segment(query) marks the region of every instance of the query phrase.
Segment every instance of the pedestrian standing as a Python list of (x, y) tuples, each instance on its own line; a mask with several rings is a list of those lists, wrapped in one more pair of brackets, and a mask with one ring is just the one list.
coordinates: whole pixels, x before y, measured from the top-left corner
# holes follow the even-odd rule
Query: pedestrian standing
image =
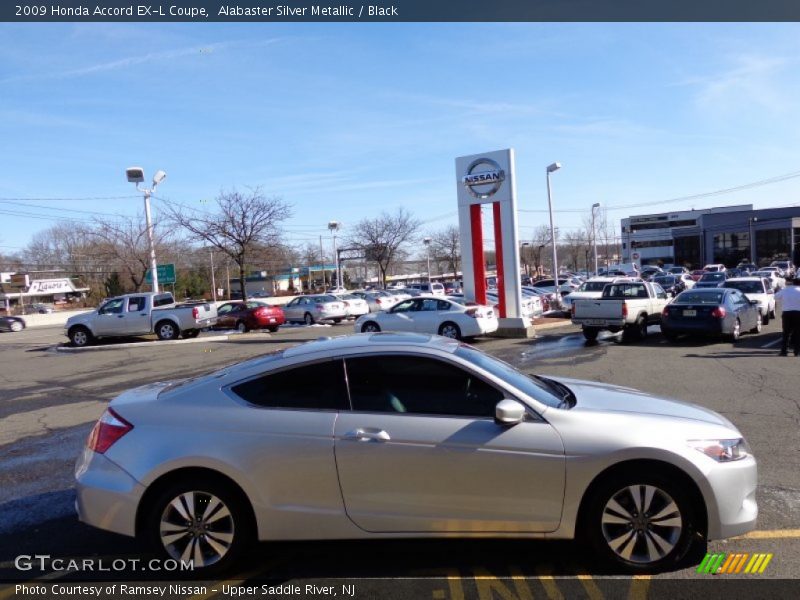
[(782, 302), (782, 342), (780, 356), (787, 356), (789, 339), (791, 339), (795, 357), (800, 355), (800, 277), (795, 277), (792, 286), (788, 286), (778, 291), (775, 295), (775, 299)]

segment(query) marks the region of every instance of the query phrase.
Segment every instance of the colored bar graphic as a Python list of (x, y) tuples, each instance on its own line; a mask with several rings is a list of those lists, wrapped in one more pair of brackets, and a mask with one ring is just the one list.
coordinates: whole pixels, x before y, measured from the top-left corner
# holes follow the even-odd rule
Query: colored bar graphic
[(702, 561), (697, 567), (696, 572), (702, 574), (739, 574), (744, 567), (744, 573), (749, 574), (762, 574), (773, 557), (773, 553), (758, 553), (754, 554), (744, 553), (707, 553)]

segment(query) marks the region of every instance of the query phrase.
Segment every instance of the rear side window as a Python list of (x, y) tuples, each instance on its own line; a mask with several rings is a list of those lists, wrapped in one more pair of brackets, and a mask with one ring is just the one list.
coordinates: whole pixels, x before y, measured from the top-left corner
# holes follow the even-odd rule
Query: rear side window
[(317, 410), (349, 410), (344, 378), (344, 368), (341, 360), (333, 360), (300, 366), (264, 375), (248, 381), (232, 386), (231, 391), (249, 403), (262, 407), (275, 408)]
[(162, 295), (160, 296), (155, 296), (153, 303), (154, 307), (158, 307), (171, 304), (173, 303), (173, 299), (171, 295)]

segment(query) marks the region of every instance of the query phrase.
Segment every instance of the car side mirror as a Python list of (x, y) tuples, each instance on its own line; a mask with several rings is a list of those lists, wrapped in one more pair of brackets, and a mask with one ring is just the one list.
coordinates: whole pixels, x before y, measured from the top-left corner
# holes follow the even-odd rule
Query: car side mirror
[(519, 401), (511, 399), (503, 399), (496, 405), (495, 412), (495, 422), (500, 425), (509, 426), (514, 425), (520, 422), (524, 419), (526, 413), (526, 409)]

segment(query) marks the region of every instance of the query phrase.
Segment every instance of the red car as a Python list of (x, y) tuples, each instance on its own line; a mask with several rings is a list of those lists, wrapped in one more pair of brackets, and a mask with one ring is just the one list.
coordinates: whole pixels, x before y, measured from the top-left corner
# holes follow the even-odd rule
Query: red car
[(229, 302), (219, 306), (217, 311), (218, 317), (214, 329), (236, 329), (241, 332), (246, 332), (252, 329), (267, 329), (271, 332), (277, 331), (279, 326), (285, 323), (285, 317), (282, 308), (258, 301), (250, 300), (246, 302)]
[(697, 282), (706, 272), (707, 271), (701, 270), (695, 270), (691, 272), (690, 277), (691, 277), (693, 281)]

